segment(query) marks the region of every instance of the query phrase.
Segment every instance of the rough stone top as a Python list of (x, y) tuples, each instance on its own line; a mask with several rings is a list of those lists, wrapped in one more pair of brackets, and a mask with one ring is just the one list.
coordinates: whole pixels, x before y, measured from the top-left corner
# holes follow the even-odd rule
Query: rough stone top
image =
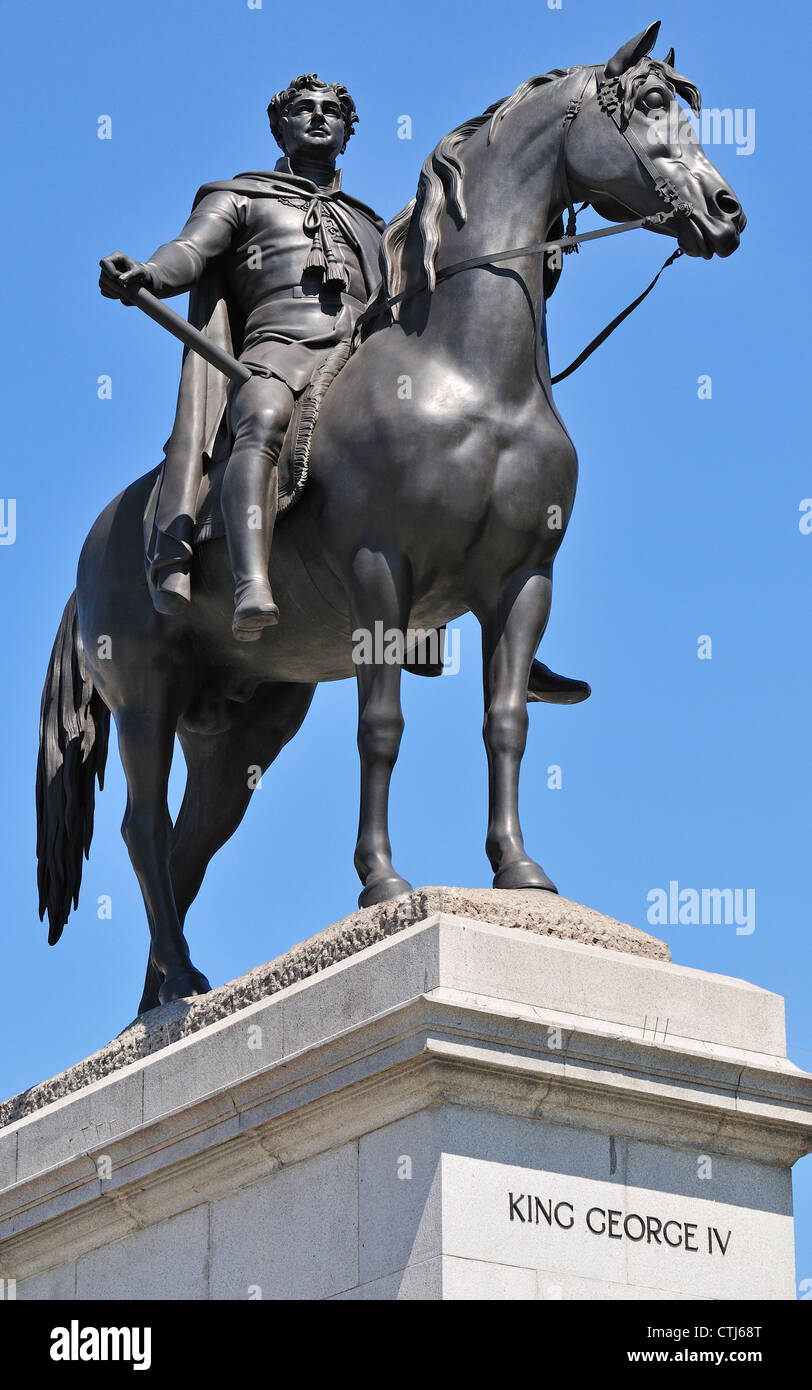
[(562, 897), (542, 891), (469, 889), (450, 887), (424, 887), (377, 905), (356, 911), (275, 959), (200, 997), (165, 1005), (137, 1018), (107, 1046), (66, 1071), (0, 1103), (0, 1129), (163, 1048), (323, 970), (440, 912), (657, 960), (671, 961), (668, 946), (647, 933)]

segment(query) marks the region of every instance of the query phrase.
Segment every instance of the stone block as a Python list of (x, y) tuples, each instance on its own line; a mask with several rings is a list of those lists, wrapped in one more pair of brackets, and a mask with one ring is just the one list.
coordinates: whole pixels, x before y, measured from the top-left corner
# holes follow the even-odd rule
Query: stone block
[(221, 1300), (244, 1300), (253, 1297), (265, 1300), (320, 1300), (358, 1284), (358, 1145), (349, 1144), (290, 1166), (211, 1205), (211, 1298)]
[(17, 1128), (17, 1183), (78, 1158), (86, 1158), (87, 1176), (92, 1176), (95, 1166), (95, 1158), (124, 1134), (139, 1127), (143, 1119), (143, 1079), (138, 1070), (129, 1069), (118, 1074), (114, 1088), (102, 1080), (77, 1093), (68, 1092), (64, 1097), (22, 1121)]
[(76, 1297), (76, 1266), (73, 1261), (50, 1269), (39, 1275), (35, 1275), (17, 1284), (16, 1296), (19, 1301), (40, 1301), (71, 1300)]
[(442, 1253), (440, 1170), (442, 1113), (435, 1107), (378, 1129), (360, 1140), (359, 1220), (360, 1242), (360, 1283), (366, 1284), (413, 1264), (419, 1264)]
[(436, 1256), (380, 1278), (334, 1295), (332, 1301), (440, 1301), (443, 1296), (443, 1259)]
[[(210, 996), (155, 1011), (85, 1062), (2, 1106), (0, 1136), (0, 1276), (17, 1278), (20, 1298), (90, 1298), (349, 1301), (794, 1298), (790, 1165), (812, 1147), (812, 1080), (785, 1058), (783, 1000), (755, 986), (671, 964), (653, 938), (550, 896), (430, 888), (355, 915)], [(96, 1168), (102, 1155), (111, 1160), (105, 1177)]]
[(77, 1262), (75, 1297), (80, 1300), (114, 1299), (135, 1301), (204, 1300), (209, 1296), (208, 1283), (209, 1213), (207, 1205), (202, 1205), (82, 1255)]

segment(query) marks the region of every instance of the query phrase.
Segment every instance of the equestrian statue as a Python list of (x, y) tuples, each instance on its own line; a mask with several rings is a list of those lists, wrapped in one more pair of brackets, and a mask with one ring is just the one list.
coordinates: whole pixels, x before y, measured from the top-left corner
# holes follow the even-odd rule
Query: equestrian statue
[[(76, 904), (92, 835), (96, 781), (102, 786), (111, 715), (129, 790), (122, 831), (149, 917), (150, 947), (140, 1012), (211, 988), (191, 958), (183, 924), (211, 859), (243, 820), (256, 779), (300, 728), (319, 681), (357, 679), (360, 812), (355, 856), (363, 908), (410, 890), (393, 865), (388, 828), (389, 785), (402, 734), (400, 673), (440, 674), (444, 625), (470, 610), (481, 624), (489, 811), (486, 846), (495, 888), (557, 891), (525, 846), (518, 815), (518, 783), (528, 724), (527, 701), (575, 703), (591, 693), (585, 682), (557, 675), (535, 657), (550, 612), (553, 564), (573, 507), (578, 459), (553, 397), (544, 308), (569, 253), (591, 239), (641, 228), (677, 241), (671, 256), (726, 257), (736, 249), (746, 220), (735, 195), (705, 154), (680, 100), (699, 113), (700, 91), (666, 59), (650, 57), (659, 26), (655, 23), (604, 62), (536, 75), (443, 138), (422, 165), (416, 197), (389, 225), (344, 189), (337, 163), (359, 119), (347, 88), (305, 73), (271, 99), (267, 116), (283, 155), (272, 171), (246, 173), (201, 187), (183, 231), (142, 263), (118, 252), (101, 261), (101, 293), (147, 312), (186, 343), (174, 426), (161, 464), (127, 487), (97, 518), (80, 553), (77, 582), (57, 632), (42, 699), (37, 795), (39, 908), (55, 944)], [(188, 768), (185, 795), (174, 825), (166, 801), (176, 734)], [(610, 226), (578, 235), (575, 203), (589, 204)], [(397, 658), (357, 638), (382, 629), (402, 636)], [(163, 302), (189, 290), (188, 320)], [(576, 367), (643, 298), (642, 294), (572, 365)]]

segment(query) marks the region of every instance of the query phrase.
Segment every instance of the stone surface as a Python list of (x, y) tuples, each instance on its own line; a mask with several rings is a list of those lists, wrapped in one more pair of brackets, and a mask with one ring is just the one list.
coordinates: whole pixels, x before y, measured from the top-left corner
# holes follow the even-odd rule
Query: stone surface
[(442, 1199), (440, 1176), (440, 1113), (437, 1106), (366, 1134), (360, 1141), (359, 1183), (359, 1283), (368, 1284), (437, 1255), (441, 1249)]
[(220, 1300), (287, 1300), (328, 1298), (358, 1283), (358, 1145), (352, 1142), (284, 1169), (211, 1205), (211, 1246), (210, 1297)]
[[(115, 1040), (74, 1067), (0, 1103), (0, 1131), (18, 1119), (200, 1030), (331, 966), (440, 912), (661, 960), (671, 960), (668, 945), (642, 931), (559, 896), (548, 892), (425, 887), (379, 905), (355, 911), (281, 956), (206, 995), (164, 1006), (136, 1019)], [(183, 1087), (182, 1078), (176, 1077), (171, 1084)]]
[(812, 1148), (812, 1080), (785, 1058), (782, 999), (753, 985), (659, 960), (437, 911), (325, 969), (314, 972), (21, 1117), (0, 1133), (7, 1185), (0, 1192), (0, 1278), (14, 1278), (23, 1298), (204, 1299), (485, 1300), (793, 1298), (794, 1292), (790, 1164)]
[(143, 1301), (195, 1299), (204, 1301), (208, 1295), (209, 1207), (203, 1203), (162, 1223), (146, 1227), (121, 1240), (100, 1247), (82, 1256), (76, 1264), (76, 1299), (85, 1300), (112, 1298)]
[(355, 1286), (333, 1296), (333, 1301), (437, 1301), (443, 1298), (443, 1257), (434, 1257), (424, 1261), (412, 1264), (393, 1274), (366, 1284)]
[(76, 1266), (72, 1261), (25, 1280), (16, 1286), (16, 1299), (22, 1301), (40, 1301), (71, 1300), (76, 1297)]
[[(710, 1175), (704, 1178), (703, 1150), (646, 1145), (649, 1173), (644, 1186), (634, 1180), (633, 1142), (615, 1141), (614, 1155), (610, 1135), (585, 1134), (562, 1126), (539, 1126), (518, 1117), (479, 1115), (468, 1125), (452, 1113), (445, 1118), (442, 1140), (443, 1254), (481, 1263), (535, 1268), (553, 1288), (560, 1278), (588, 1277), (605, 1289), (622, 1286), (709, 1299), (792, 1298), (794, 1291), (794, 1258), (790, 1174), (759, 1164), (730, 1164), (723, 1154), (710, 1155)], [(676, 1192), (681, 1176), (690, 1172), (690, 1184)]]

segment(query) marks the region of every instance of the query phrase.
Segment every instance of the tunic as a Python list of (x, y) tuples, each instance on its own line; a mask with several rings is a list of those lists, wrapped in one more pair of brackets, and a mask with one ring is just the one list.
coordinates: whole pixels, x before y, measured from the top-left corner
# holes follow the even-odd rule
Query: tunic
[[(159, 247), (148, 263), (156, 281), (155, 292), (163, 298), (190, 289), (189, 320), (258, 374), (281, 378), (296, 394), (304, 389), (317, 367), (337, 343), (349, 336), (362, 309), (379, 287), (378, 252), (383, 223), (369, 207), (340, 190), (340, 172), (328, 188), (292, 173), (286, 158), (270, 173), (246, 173), (226, 182), (205, 185), (198, 193), (189, 219), (177, 238)], [(228, 452), (227, 379), (190, 350), (185, 351), (175, 424), (145, 518), (146, 562), (153, 600), (160, 611), (162, 587), (188, 600), (194, 521), (201, 481), (208, 464)]]

